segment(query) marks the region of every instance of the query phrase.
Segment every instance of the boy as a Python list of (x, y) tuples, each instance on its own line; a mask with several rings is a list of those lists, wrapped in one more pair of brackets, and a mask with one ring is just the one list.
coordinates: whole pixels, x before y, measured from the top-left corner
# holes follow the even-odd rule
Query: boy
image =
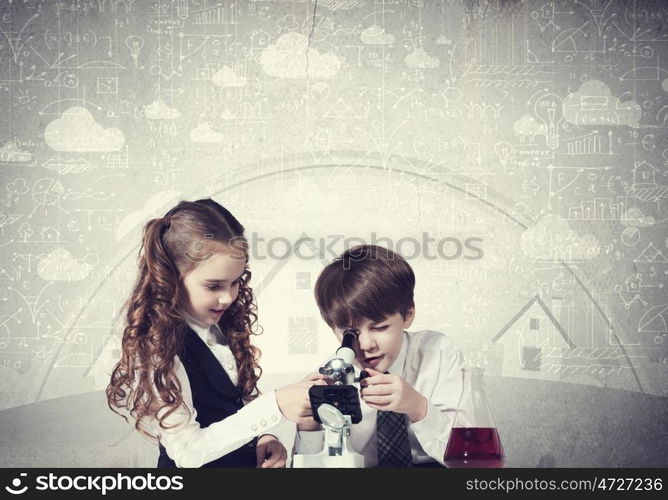
[[(415, 314), (414, 298), (415, 276), (410, 266), (402, 257), (387, 249), (370, 244), (351, 248), (324, 269), (316, 282), (315, 295), (322, 316), (340, 341), (344, 330), (350, 326), (360, 332), (354, 345), (356, 376), (362, 368), (371, 375), (361, 382), (362, 421), (352, 426), (350, 439), (353, 449), (364, 456), (366, 467), (387, 466), (434, 465), (443, 464), (444, 455), (461, 392), (463, 355), (444, 334), (432, 331), (408, 332)], [(319, 425), (302, 425), (298, 426), (295, 453), (314, 454), (322, 450), (324, 437)], [(382, 423), (389, 415), (403, 421), (395, 423), (388, 435), (380, 430), (388, 424)], [(403, 433), (404, 420), (407, 428), (408, 442), (397, 437)]]

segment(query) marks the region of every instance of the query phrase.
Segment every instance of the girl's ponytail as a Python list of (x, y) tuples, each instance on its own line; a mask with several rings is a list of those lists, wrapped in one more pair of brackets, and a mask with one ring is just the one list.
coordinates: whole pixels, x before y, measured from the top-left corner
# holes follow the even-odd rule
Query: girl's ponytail
[(175, 320), (179, 319), (178, 313), (179, 293), (173, 293), (179, 289), (179, 272), (174, 263), (173, 258), (164, 242), (165, 235), (171, 229), (171, 219), (169, 215), (165, 217), (151, 220), (145, 227), (142, 246), (143, 252), (140, 258), (140, 268), (145, 267), (147, 282), (153, 301), (162, 306), (160, 312), (166, 313)]
[(135, 421), (135, 427), (138, 431), (150, 436), (141, 426), (142, 419), (150, 415), (155, 416), (166, 405), (166, 410), (160, 417), (161, 422), (182, 404), (181, 387), (174, 373), (174, 356), (181, 352), (183, 341), (183, 329), (178, 307), (180, 294), (179, 275), (164, 243), (164, 235), (170, 229), (171, 219), (167, 216), (150, 220), (144, 227), (138, 262), (139, 273), (132, 294), (126, 305), (126, 325), (123, 333), (121, 358), (112, 371), (111, 381), (106, 391), (110, 408), (117, 413), (116, 408), (127, 409)]

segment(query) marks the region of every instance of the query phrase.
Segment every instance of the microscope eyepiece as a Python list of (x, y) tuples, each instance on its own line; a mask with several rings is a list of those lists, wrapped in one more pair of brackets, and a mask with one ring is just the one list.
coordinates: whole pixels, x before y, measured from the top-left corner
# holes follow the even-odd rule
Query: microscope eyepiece
[(352, 348), (353, 342), (357, 338), (359, 334), (359, 330), (351, 328), (347, 328), (343, 333), (342, 338), (342, 342), (341, 347)]

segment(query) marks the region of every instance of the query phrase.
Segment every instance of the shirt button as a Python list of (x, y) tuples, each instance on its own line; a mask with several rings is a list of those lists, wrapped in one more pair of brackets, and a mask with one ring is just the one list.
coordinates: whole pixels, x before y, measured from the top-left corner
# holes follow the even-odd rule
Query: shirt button
[(232, 370), (234, 367), (235, 366), (231, 363), (228, 363), (226, 366), (228, 370)]
[(207, 339), (207, 344), (212, 347), (217, 343), (214, 340), (210, 339), (208, 341)]
[(271, 418), (271, 419), (273, 422), (277, 422), (278, 421), (278, 417), (275, 415), (274, 414)]
[(250, 425), (252, 426), (250, 427), (252, 431), (255, 431), (253, 432), (257, 431), (258, 428), (257, 425), (253, 424), (254, 425)]
[(260, 421), (260, 425), (264, 427), (267, 425), (267, 421), (263, 419)]

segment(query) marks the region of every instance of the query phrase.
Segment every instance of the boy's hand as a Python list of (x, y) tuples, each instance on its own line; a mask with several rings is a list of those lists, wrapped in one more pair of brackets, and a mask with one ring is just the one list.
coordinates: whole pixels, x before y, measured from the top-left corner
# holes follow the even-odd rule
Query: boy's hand
[(275, 436), (267, 434), (260, 437), (257, 442), (256, 448), (257, 468), (283, 468), (286, 466), (287, 456), (287, 451), (280, 441)]
[(361, 396), (365, 403), (372, 408), (382, 411), (392, 411), (408, 415), (412, 423), (418, 422), (426, 416), (428, 403), (426, 398), (416, 391), (412, 386), (396, 375), (384, 374), (372, 369), (366, 369), (370, 376), (359, 382), (362, 387)]

